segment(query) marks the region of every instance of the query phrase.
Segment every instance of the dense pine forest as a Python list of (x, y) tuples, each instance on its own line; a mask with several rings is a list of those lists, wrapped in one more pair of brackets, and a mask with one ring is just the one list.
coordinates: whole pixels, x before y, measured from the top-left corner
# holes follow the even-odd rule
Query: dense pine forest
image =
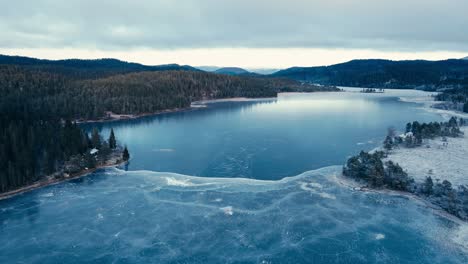
[[(12, 119), (23, 117), (38, 119), (62, 118), (75, 119), (93, 119), (103, 117), (106, 111), (111, 111), (118, 114), (135, 114), (153, 112), (166, 109), (189, 107), (191, 102), (196, 100), (237, 97), (274, 97), (281, 91), (307, 90), (307, 86), (302, 85), (293, 80), (246, 77), (240, 77), (193, 71), (163, 71), (120, 74), (98, 79), (84, 79), (76, 80), (67, 76), (46, 71), (28, 69), (20, 66), (0, 65), (0, 110)], [(321, 89), (310, 86), (310, 90)]]
[(355, 60), (348, 62), (329, 66), (313, 67), (295, 67), (279, 71), (272, 75), (278, 77), (284, 77), (302, 81), (330, 85), (358, 87), (381, 88), (413, 88), (429, 90), (435, 90), (439, 88), (455, 87), (461, 87), (468, 84), (468, 60), (455, 59), (440, 61), (425, 61), (421, 60), (409, 61), (401, 61), (379, 60), (369, 59), (371, 60)]
[(90, 119), (103, 117), (106, 111), (112, 111), (119, 114), (134, 114), (150, 112), (166, 109), (188, 107), (193, 100), (210, 99), (236, 97), (274, 97), (279, 91), (300, 91), (337, 90), (332, 87), (320, 87), (309, 85), (304, 85), (292, 80), (286, 79), (242, 77), (222, 75), (197, 71), (179, 70), (137, 72), (122, 74), (118, 71), (110, 71), (108, 66), (104, 66), (105, 71), (95, 66), (91, 69), (97, 68), (91, 76), (77, 78), (68, 74), (62, 74), (60, 65), (55, 72), (50, 70), (51, 65), (40, 65), (0, 65), (0, 110), (9, 120), (30, 119)]
[(36, 121), (27, 119), (9, 120), (3, 117), (0, 122), (0, 192), (6, 191), (24, 186), (43, 179), (47, 176), (51, 175), (63, 169), (66, 164), (71, 158), (80, 158), (83, 162), (83, 167), (93, 168), (96, 164), (93, 157), (89, 157), (89, 149), (96, 147), (104, 151), (103, 145), (94, 146), (91, 138), (75, 123), (68, 121), (63, 124), (55, 120), (40, 120)]
[(96, 79), (114, 75), (134, 72), (151, 71), (185, 70), (190, 71), (201, 71), (190, 66), (173, 64), (150, 66), (122, 61), (115, 59), (104, 59), (86, 60), (78, 59), (56, 60), (48, 60), (17, 56), (0, 55), (0, 65), (13, 65), (20, 66), (27, 69), (34, 70), (38, 70), (55, 74), (60, 74), (75, 79)]
[[(105, 157), (118, 147), (109, 140), (103, 140), (98, 133), (87, 135), (74, 121), (104, 118), (109, 111), (118, 114), (134, 114), (151, 113), (163, 110), (189, 107), (192, 101), (207, 99), (238, 97), (275, 97), (279, 91), (299, 91), (336, 90), (336, 88), (305, 85), (289, 79), (260, 78), (223, 75), (199, 71), (187, 66), (170, 65), (162, 66), (145, 66), (108, 59), (104, 60), (84, 61), (80, 60), (48, 61), (18, 57), (0, 56), (0, 110), (2, 114), (0, 118), (0, 193), (27, 185), (59, 172), (77, 172), (81, 169), (94, 167), (105, 162)], [(90, 157), (89, 152), (94, 148), (100, 151), (98, 157)], [(129, 158), (128, 150), (121, 150), (125, 160)]]
[(436, 100), (441, 101), (446, 101), (445, 105), (439, 105), (448, 108), (468, 113), (468, 84), (467, 86), (458, 88), (446, 89), (442, 91), (436, 96)]

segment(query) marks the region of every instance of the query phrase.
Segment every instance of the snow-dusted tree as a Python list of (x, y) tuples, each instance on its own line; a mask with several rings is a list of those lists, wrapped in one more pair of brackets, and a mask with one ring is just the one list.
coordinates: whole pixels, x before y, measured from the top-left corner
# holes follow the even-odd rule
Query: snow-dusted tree
[(411, 123), (407, 123), (405, 132), (408, 133), (412, 131), (412, 124)]
[(433, 184), (434, 186), (432, 178), (430, 176), (428, 177), (427, 177), (424, 183), (423, 190), (423, 192), (427, 195), (432, 195), (433, 191)]
[(387, 135), (383, 143), (384, 144), (384, 148), (388, 151), (392, 149), (393, 147), (393, 139), (389, 136)]
[(102, 148), (101, 147), (101, 137), (98, 130), (95, 127), (92, 132), (91, 139), (92, 147), (98, 149)]

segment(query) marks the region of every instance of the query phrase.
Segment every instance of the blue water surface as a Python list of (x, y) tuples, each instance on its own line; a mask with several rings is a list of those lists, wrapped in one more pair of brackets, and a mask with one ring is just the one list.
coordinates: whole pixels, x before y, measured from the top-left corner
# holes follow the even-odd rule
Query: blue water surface
[[(91, 124), (86, 128), (97, 127), (107, 136), (113, 127), (120, 142), (128, 146), (133, 157), (128, 167), (129, 170), (148, 170), (170, 172), (209, 177), (239, 177), (261, 179), (279, 179), (326, 166), (343, 164), (349, 156), (354, 155), (363, 149), (369, 150), (381, 145), (389, 127), (403, 130), (407, 122), (417, 120), (421, 122), (441, 120), (440, 116), (418, 108), (416, 104), (399, 102), (397, 94), (391, 93), (386, 95), (354, 93), (342, 93), (290, 94), (282, 94), (278, 99), (246, 102), (233, 102), (213, 103), (204, 108), (194, 111), (168, 114), (127, 121)], [(406, 91), (409, 95), (414, 91)]]

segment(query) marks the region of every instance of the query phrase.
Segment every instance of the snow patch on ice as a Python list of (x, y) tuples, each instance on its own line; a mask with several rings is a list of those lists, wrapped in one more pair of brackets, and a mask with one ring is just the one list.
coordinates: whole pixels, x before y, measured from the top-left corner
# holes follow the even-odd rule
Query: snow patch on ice
[(225, 215), (232, 216), (233, 214), (233, 207), (231, 206), (226, 206), (228, 207), (223, 207), (219, 209), (223, 211)]
[(317, 192), (318, 195), (323, 198), (329, 199), (336, 200), (336, 196), (333, 195), (325, 192)]
[(189, 181), (191, 180), (187, 179), (177, 179), (173, 177), (166, 177), (165, 180), (166, 178), (167, 185), (173, 186), (177, 186), (184, 187), (193, 186), (194, 184)]
[(319, 189), (322, 189), (323, 187), (321, 184), (313, 182), (308, 183), (309, 186)]
[(378, 234), (376, 234), (375, 237), (376, 240), (380, 240), (385, 239), (385, 235), (380, 233)]
[(333, 195), (322, 191), (323, 187), (322, 185), (317, 183), (311, 182), (304, 182), (300, 181), (299, 184), (301, 189), (320, 196), (320, 197), (328, 199), (335, 199), (337, 198)]
[(161, 148), (159, 149), (153, 149), (153, 152), (174, 152), (175, 150), (176, 149), (168, 148)]

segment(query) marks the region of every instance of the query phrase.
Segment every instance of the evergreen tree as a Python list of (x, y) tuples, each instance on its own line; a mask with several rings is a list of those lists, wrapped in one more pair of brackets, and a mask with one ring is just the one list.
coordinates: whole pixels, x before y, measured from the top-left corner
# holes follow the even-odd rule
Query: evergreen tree
[(117, 145), (116, 140), (114, 133), (114, 131), (112, 127), (111, 129), (110, 135), (109, 137), (109, 141), (108, 139), (110, 149), (115, 149)]
[(112, 148), (111, 150), (110, 145), (108, 142), (104, 141), (101, 145), (101, 149), (99, 151), (99, 155), (102, 159), (106, 160), (112, 152)]
[(393, 147), (393, 141), (391, 137), (389, 136), (387, 136), (384, 141), (384, 148), (388, 151), (392, 149)]
[(432, 195), (433, 193), (433, 186), (434, 186), (432, 178), (430, 176), (428, 177), (427, 177), (424, 183), (424, 187), (423, 192), (427, 195)]
[(406, 125), (406, 129), (405, 132), (408, 133), (412, 131), (412, 124), (411, 123), (407, 123)]
[(124, 161), (128, 161), (130, 159), (130, 155), (128, 150), (127, 147), (128, 146), (125, 146), (122, 157)]
[(408, 177), (407, 173), (403, 170), (400, 165), (392, 162), (392, 161), (388, 161), (385, 163), (386, 167), (385, 175), (386, 179), (386, 183), (391, 189), (402, 190), (408, 190), (408, 188), (411, 181), (412, 183), (412, 178)]
[(447, 194), (452, 190), (452, 185), (450, 181), (446, 180), (445, 179), (442, 183), (444, 193)]
[(88, 169), (95, 168), (96, 166), (96, 160), (94, 156), (89, 153), (91, 152), (87, 151), (84, 156), (85, 166), (85, 167), (90, 168)]
[(91, 134), (91, 139), (92, 147), (98, 149), (100, 149), (102, 145), (101, 141), (101, 137), (97, 128), (93, 128), (92, 135)]
[(458, 125), (457, 119), (456, 118), (452, 116), (449, 121), (448, 123), (449, 127), (457, 127)]
[(447, 192), (445, 199), (447, 203), (447, 205), (445, 208), (449, 213), (457, 215), (458, 208), (457, 204), (457, 196), (455, 190), (451, 189)]

